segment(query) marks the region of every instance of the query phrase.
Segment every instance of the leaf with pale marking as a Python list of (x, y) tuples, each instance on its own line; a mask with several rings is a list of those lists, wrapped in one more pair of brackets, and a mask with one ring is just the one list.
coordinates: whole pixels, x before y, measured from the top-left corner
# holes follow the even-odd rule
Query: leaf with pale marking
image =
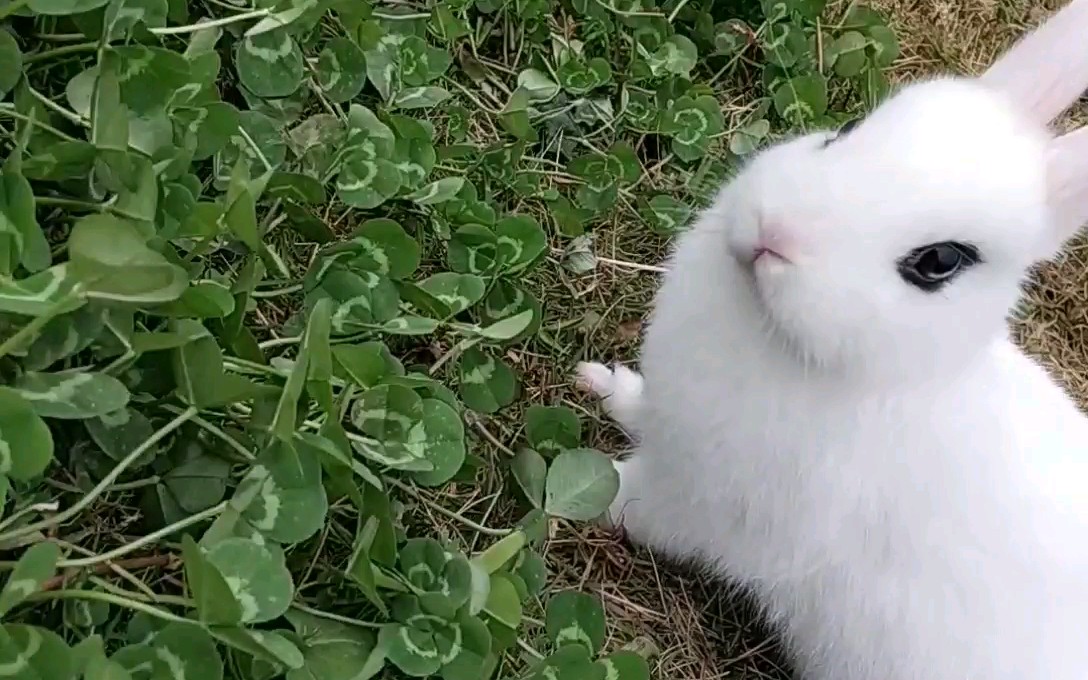
[(107, 214), (96, 214), (81, 218), (74, 226), (68, 240), (69, 273), (84, 286), (89, 296), (120, 302), (145, 303), (169, 302), (181, 296), (188, 286), (189, 279), (185, 270), (170, 262), (161, 254), (147, 247), (147, 240), (133, 223)]
[(72, 651), (61, 637), (55, 633), (37, 626), (8, 623), (0, 627), (0, 669), (10, 669), (8, 675), (19, 680), (49, 680), (72, 677), (74, 661)]
[(250, 539), (244, 538), (227, 538), (213, 545), (206, 553), (207, 562), (219, 571), (241, 608), (241, 622), (246, 623), (261, 623), (275, 619), (287, 611), (294, 594), (294, 587), (291, 575), (287, 568), (281, 551), (274, 552)]
[(259, 97), (270, 98), (285, 97), (295, 92), (302, 83), (304, 71), (304, 62), (302, 52), (290, 33), (289, 28), (285, 27), (243, 38), (238, 44), (235, 56), (235, 62), (239, 79), (248, 90)]
[(581, 423), (577, 414), (570, 408), (563, 406), (547, 406), (534, 404), (527, 409), (525, 417), (527, 438), (531, 446), (541, 453), (550, 456), (555, 456), (565, 449), (573, 449), (578, 447), (581, 440)]
[(568, 589), (555, 595), (548, 601), (545, 611), (545, 623), (548, 636), (557, 647), (572, 644), (582, 645), (592, 653), (598, 652), (604, 643), (606, 628), (604, 608), (599, 600), (591, 595)]
[(123, 408), (128, 404), (130, 397), (128, 389), (117, 379), (103, 373), (82, 372), (56, 373), (28, 372), (19, 377), (13, 385), (14, 390), (31, 405), (35, 412), (42, 417), (64, 419), (82, 419), (102, 416)]
[(27, 481), (41, 475), (53, 459), (54, 444), (50, 430), (31, 404), (12, 388), (0, 387), (0, 473), (20, 481)]
[(0, 595), (0, 617), (4, 616), (13, 608), (41, 589), (42, 584), (55, 574), (57, 561), (60, 557), (60, 549), (56, 543), (49, 541), (30, 546), (19, 559), (9, 576)]
[(460, 394), (467, 407), (482, 413), (492, 413), (512, 402), (517, 395), (517, 380), (515, 374), (503, 361), (488, 354), (473, 346), (463, 353), (459, 362), (459, 372)]

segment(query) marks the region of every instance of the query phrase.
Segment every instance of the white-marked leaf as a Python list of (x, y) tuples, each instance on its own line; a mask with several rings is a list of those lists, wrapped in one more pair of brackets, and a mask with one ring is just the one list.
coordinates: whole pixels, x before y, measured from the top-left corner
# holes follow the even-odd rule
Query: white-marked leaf
[(546, 604), (545, 618), (546, 630), (550, 639), (557, 647), (572, 644), (582, 645), (592, 653), (598, 652), (602, 647), (606, 633), (605, 611), (599, 599), (591, 595), (568, 589), (555, 595)]
[(460, 647), (460, 652), (441, 669), (441, 677), (445, 680), (476, 680), (488, 675), (485, 670), (494, 666), (487, 666), (492, 658), (493, 649), (492, 636), (487, 624), (477, 617), (464, 613), (458, 619), (459, 639), (451, 641), (440, 639), (440, 647), (455, 641)]
[(496, 226), (498, 246), (498, 258), (507, 272), (514, 273), (523, 271), (533, 266), (547, 251), (547, 237), (542, 227), (534, 218), (527, 216), (511, 216), (499, 220)]
[(53, 459), (54, 444), (49, 428), (35, 411), (34, 407), (14, 390), (0, 386), (0, 473), (20, 481), (28, 481), (40, 475)]
[(14, 607), (27, 599), (31, 595), (39, 591), (43, 583), (55, 574), (57, 561), (60, 557), (60, 550), (57, 544), (51, 541), (47, 541), (30, 546), (19, 559), (9, 576), (0, 595), (0, 617), (4, 616)]
[(244, 36), (254, 36), (290, 26), (304, 16), (317, 5), (317, 0), (296, 0), (287, 9), (273, 13), (263, 18), (245, 32)]
[(426, 335), (434, 332), (439, 326), (439, 321), (416, 315), (406, 315), (391, 320), (382, 325), (381, 330), (385, 333), (397, 335)]
[(274, 541), (285, 544), (300, 542), (315, 534), (323, 526), (328, 507), (326, 492), (321, 480), (321, 462), (306, 449), (297, 449), (287, 442), (276, 442), (269, 447), (239, 485), (238, 494), (246, 494), (245, 487), (251, 484), (257, 485), (259, 490), (241, 514), (253, 528)]
[(451, 268), (455, 271), (463, 273), (486, 274), (491, 272), (495, 266), (498, 250), (498, 242), (497, 237), (493, 231), (487, 227), (480, 224), (471, 223), (462, 226), (453, 234), (448, 247), (448, 260)]
[[(50, 247), (36, 218), (34, 197), (30, 184), (22, 175), (9, 168), (0, 171), (0, 271), (9, 277), (20, 263), (30, 272), (40, 272), (51, 265)], [(10, 40), (10, 35), (5, 32), (0, 32)], [(4, 41), (0, 37), (0, 52)]]
[(604, 668), (595, 662), (586, 648), (580, 645), (564, 645), (534, 666), (534, 673), (529, 676), (530, 680), (566, 680), (571, 677), (580, 680), (607, 680)]
[(280, 664), (289, 669), (297, 669), (302, 667), (304, 663), (303, 653), (295, 644), (277, 631), (213, 626), (208, 628), (212, 636), (221, 642), (272, 664)]
[(287, 611), (294, 593), (294, 587), (290, 573), (285, 565), (282, 552), (275, 552), (247, 538), (227, 538), (212, 546), (206, 554), (207, 562), (220, 572), (241, 607), (242, 623), (259, 623), (275, 619)]
[(527, 92), (531, 100), (538, 102), (548, 102), (558, 94), (560, 87), (548, 75), (541, 71), (533, 68), (522, 70), (518, 75), (517, 82), (518, 86)]
[(406, 88), (398, 92), (391, 103), (391, 108), (412, 109), (434, 107), (451, 97), (451, 93), (442, 87), (434, 86), (423, 86)]
[(174, 680), (187, 680), (195, 678), (202, 680), (223, 680), (223, 664), (212, 637), (197, 624), (175, 622), (168, 624), (156, 633), (150, 644), (155, 657), (153, 677)]
[(495, 322), (478, 330), (479, 335), (492, 340), (508, 340), (521, 334), (534, 321), (534, 309), (527, 309), (509, 317)]
[(83, 300), (72, 297), (70, 303), (61, 307), (56, 306), (71, 293), (75, 279), (71, 276), (68, 264), (64, 263), (20, 280), (0, 280), (0, 312), (37, 316), (53, 313), (62, 313), (76, 309), (84, 304)]
[(28, 372), (19, 377), (13, 386), (22, 398), (29, 402), (36, 413), (42, 417), (64, 419), (82, 419), (102, 416), (123, 408), (128, 404), (130, 396), (128, 389), (117, 379), (102, 373), (81, 372), (63, 373), (50, 373)]
[(828, 101), (827, 82), (821, 74), (808, 74), (794, 77), (781, 84), (775, 92), (773, 98), (775, 108), (782, 117), (793, 124), (802, 125), (827, 113)]
[(417, 190), (403, 196), (404, 200), (410, 200), (420, 205), (432, 205), (448, 201), (455, 197), (463, 186), (465, 181), (463, 177), (446, 177), (430, 183)]
[(434, 466), (432, 470), (413, 473), (413, 477), (418, 483), (428, 486), (439, 486), (450, 480), (461, 468), (464, 463), (466, 454), (463, 423), (457, 411), (444, 402), (437, 399), (424, 399), (423, 404), (424, 456)]
[(598, 660), (597, 664), (603, 666), (606, 671), (606, 680), (651, 680), (650, 669), (647, 660), (635, 652), (622, 650)]
[(403, 177), (395, 164), (384, 158), (368, 158), (356, 152), (346, 159), (336, 180), (337, 194), (344, 203), (354, 207), (368, 209), (377, 207), (396, 194), (402, 185)]
[(694, 98), (685, 96), (677, 98), (664, 114), (661, 124), (661, 131), (673, 138), (672, 148), (678, 157), (685, 161), (693, 161), (702, 157), (705, 153), (712, 137), (723, 131), (724, 123), (718, 101), (712, 97), (705, 95)]
[[(394, 279), (403, 279), (410, 276), (419, 265), (421, 254), (419, 242), (407, 233), (401, 225), (393, 220), (385, 218), (368, 219), (355, 230), (342, 242), (329, 247), (323, 251), (324, 255), (335, 256), (346, 265), (354, 269), (369, 271)], [(346, 257), (342, 255), (346, 250), (348, 254)]]
[(654, 231), (663, 235), (673, 235), (685, 227), (691, 214), (691, 207), (667, 195), (658, 195), (641, 204), (643, 217), (651, 226)]
[(42, 328), (38, 336), (28, 348), (22, 363), (24, 370), (38, 371), (46, 369), (57, 362), (81, 352), (91, 346), (104, 329), (107, 310), (102, 305), (93, 304), (53, 318)]
[(517, 394), (517, 381), (514, 373), (503, 361), (487, 354), (474, 346), (463, 353), (459, 362), (459, 373), (460, 393), (466, 406), (481, 413), (492, 413), (512, 402)]
[(234, 595), (234, 591), (225, 578), (216, 567), (209, 562), (204, 552), (188, 534), (182, 537), (182, 546), (186, 581), (196, 605), (199, 620), (211, 625), (233, 626), (243, 622), (243, 611), (241, 603)]
[(380, 385), (364, 393), (360, 399), (356, 401), (351, 412), (351, 422), (363, 432), (381, 441), (396, 440), (403, 441), (409, 438), (413, 429), (422, 422), (423, 414), (422, 400), (418, 394), (409, 388), (398, 385)]
[(600, 452), (590, 449), (575, 449), (562, 452), (554, 459), (548, 472), (545, 494), (544, 510), (551, 515), (577, 521), (589, 521), (602, 515), (614, 499), (619, 488), (619, 476), (610, 459)]
[(319, 56), (316, 66), (316, 80), (328, 99), (335, 104), (352, 100), (362, 89), (366, 81), (366, 61), (364, 52), (355, 42), (347, 38), (337, 37), (328, 41)]
[(482, 278), (472, 274), (462, 274), (451, 272), (441, 272), (419, 282), (419, 287), (444, 304), (447, 308), (445, 316), (455, 315), (471, 307), (482, 299), (486, 291), (486, 284)]
[(0, 629), (0, 677), (9, 677), (19, 680), (49, 680), (72, 677), (74, 662), (72, 651), (60, 636), (41, 627), (21, 624), (4, 624)]
[(368, 680), (380, 670), (381, 663), (375, 669), (375, 654), (382, 654), (377, 648), (376, 635), (372, 631), (335, 622), (292, 609), (286, 615), (300, 638), (306, 642), (302, 650), (303, 665), (287, 673), (286, 680)]
[(386, 648), (388, 659), (405, 674), (414, 677), (427, 677), (435, 674), (440, 668), (452, 662), (464, 652), (465, 640), (461, 624), (442, 617), (424, 613), (418, 609), (418, 601), (409, 601), (401, 608), (405, 610), (404, 622), (386, 625), (379, 633), (379, 645)]
[(696, 45), (688, 38), (679, 34), (673, 34), (654, 53), (648, 56), (647, 62), (653, 75), (658, 76), (669, 74), (686, 77), (695, 66), (698, 58), (698, 51)]
[(564, 450), (577, 448), (581, 440), (581, 423), (577, 414), (570, 408), (563, 406), (547, 406), (534, 404), (527, 409), (525, 417), (526, 435), (530, 445), (543, 454), (554, 457)]
[(400, 571), (416, 589), (419, 605), (424, 613), (437, 615), (446, 618), (453, 618), (459, 608), (468, 601), (472, 593), (472, 574), (469, 562), (463, 554), (447, 552), (439, 542), (430, 538), (414, 538), (408, 540), (399, 552)]
[(121, 302), (140, 303), (166, 302), (179, 298), (188, 286), (189, 279), (186, 271), (146, 246), (147, 240), (133, 223), (107, 214), (96, 214), (81, 218), (74, 226), (68, 240), (69, 273), (85, 287), (89, 296)]
[(113, 0), (108, 6), (105, 14), (104, 21), (106, 32), (112, 39), (121, 39), (138, 24), (151, 28), (161, 28), (167, 24), (168, 4), (166, 0)]
[(302, 82), (304, 68), (302, 52), (287, 28), (281, 28), (246, 37), (238, 43), (235, 59), (239, 80), (251, 92), (258, 97), (267, 98), (285, 97), (295, 92)]
[(730, 139), (729, 144), (730, 151), (741, 156), (753, 153), (770, 131), (770, 123), (765, 119), (761, 118), (747, 123), (735, 132)]

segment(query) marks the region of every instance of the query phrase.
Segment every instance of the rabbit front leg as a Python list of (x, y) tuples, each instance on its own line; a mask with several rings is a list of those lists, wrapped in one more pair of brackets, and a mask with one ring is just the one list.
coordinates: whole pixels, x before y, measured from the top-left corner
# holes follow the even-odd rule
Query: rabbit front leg
[(610, 368), (598, 362), (580, 362), (577, 367), (577, 380), (586, 389), (602, 399), (603, 407), (606, 413), (620, 424), (622, 428), (632, 435), (637, 435), (638, 431), (637, 425), (641, 408), (643, 391), (643, 379), (640, 374), (620, 365)]

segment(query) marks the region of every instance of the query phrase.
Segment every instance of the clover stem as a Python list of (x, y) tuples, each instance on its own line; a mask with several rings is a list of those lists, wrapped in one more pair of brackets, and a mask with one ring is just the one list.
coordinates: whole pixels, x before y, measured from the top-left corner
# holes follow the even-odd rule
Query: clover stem
[(170, 525), (113, 550), (90, 557), (58, 561), (58, 568), (81, 568), (113, 560), (135, 550), (152, 543), (177, 531), (216, 516), (224, 511), (228, 506), (228, 501), (223, 501), (217, 505), (178, 521)]
[(261, 299), (266, 298), (271, 298), (289, 294), (303, 290), (303, 284), (299, 283), (280, 288), (267, 290), (256, 290), (250, 293), (250, 297)]
[(97, 50), (99, 46), (98, 42), (85, 42), (71, 45), (66, 45), (52, 49), (39, 52), (33, 54), (25, 55), (23, 60), (24, 64), (28, 64), (44, 60), (69, 54), (76, 54), (86, 52), (92, 52)]
[(79, 140), (41, 121), (35, 119), (13, 110), (13, 104), (7, 103), (0, 103), (0, 115), (7, 116), (30, 124), (57, 136), (67, 141), (75, 142)]
[(74, 599), (99, 601), (141, 612), (160, 619), (171, 622), (193, 623), (193, 621), (139, 601), (111, 593), (95, 590), (66, 589), (41, 592), (30, 595), (25, 601), (29, 602)]
[(17, 528), (0, 535), (0, 543), (7, 543), (19, 538), (63, 523), (76, 516), (89, 506), (100, 496), (138, 459), (168, 435), (195, 416), (197, 412), (196, 407), (190, 407), (154, 433), (138, 447), (116, 465), (96, 486), (68, 509), (50, 518)]
[(83, 293), (81, 288), (77, 286), (66, 295), (51, 306), (44, 314), (35, 317), (28, 323), (0, 344), (0, 358), (20, 348), (23, 342), (31, 338), (52, 319), (68, 310), (71, 305), (82, 297)]
[(290, 337), (276, 338), (258, 343), (258, 347), (263, 350), (282, 346), (298, 344), (303, 340), (302, 336), (294, 336)]
[(504, 537), (512, 533), (514, 529), (496, 529), (479, 524), (457, 512), (450, 510), (431, 500), (410, 485), (390, 477), (386, 477), (385, 481), (395, 487), (439, 513), (464, 525), (477, 532), (491, 536)]
[[(222, 441), (241, 456), (242, 459), (248, 462), (252, 462), (256, 459), (256, 455), (244, 447), (241, 443), (214, 424), (197, 415), (192, 417), (192, 422), (196, 425)], [(180, 408), (170, 405), (164, 405), (164, 409), (172, 413), (179, 414), (183, 412)]]
[(667, 19), (668, 23), (672, 23), (688, 2), (688, 0), (680, 0), (676, 7), (672, 10)]
[(60, 197), (42, 196), (35, 196), (34, 199), (36, 204), (43, 206), (61, 207), (78, 210), (86, 210), (98, 212), (102, 212), (106, 207), (104, 204)]
[(35, 89), (28, 86), (28, 90), (30, 94), (45, 106), (68, 120), (76, 125), (84, 127), (90, 127), (90, 122), (77, 113), (69, 110), (54, 102), (43, 94)]
[(201, 30), (229, 25), (235, 23), (267, 17), (271, 14), (270, 10), (260, 9), (228, 17), (180, 26), (148, 29), (150, 33), (158, 36), (169, 35), (176, 35), (197, 32)]
[(291, 608), (314, 616), (349, 625), (368, 628), (382, 628), (385, 624), (364, 621), (323, 611), (295, 602), (290, 605)]

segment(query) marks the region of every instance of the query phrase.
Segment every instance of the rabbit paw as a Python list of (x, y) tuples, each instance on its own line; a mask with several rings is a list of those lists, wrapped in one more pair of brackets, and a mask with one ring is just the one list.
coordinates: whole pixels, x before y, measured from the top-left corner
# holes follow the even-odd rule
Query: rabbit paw
[(577, 367), (578, 384), (602, 399), (604, 410), (625, 429), (631, 432), (636, 432), (642, 400), (643, 386), (643, 379), (640, 374), (617, 364), (614, 369), (597, 362), (580, 362)]

